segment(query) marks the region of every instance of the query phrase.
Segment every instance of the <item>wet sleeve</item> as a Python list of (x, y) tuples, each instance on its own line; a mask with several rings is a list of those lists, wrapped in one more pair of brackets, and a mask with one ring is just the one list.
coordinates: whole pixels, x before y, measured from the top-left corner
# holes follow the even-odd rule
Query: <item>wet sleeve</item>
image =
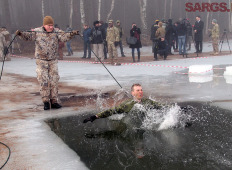
[(149, 103), (152, 107), (152, 109), (162, 109), (165, 105), (162, 104), (158, 102), (148, 99), (147, 99), (146, 103)]
[(99, 113), (96, 115), (100, 118), (105, 118), (110, 116), (114, 114), (128, 113), (132, 108), (134, 106), (134, 102), (129, 102), (127, 101), (123, 103), (118, 106), (111, 109), (109, 109), (105, 111)]

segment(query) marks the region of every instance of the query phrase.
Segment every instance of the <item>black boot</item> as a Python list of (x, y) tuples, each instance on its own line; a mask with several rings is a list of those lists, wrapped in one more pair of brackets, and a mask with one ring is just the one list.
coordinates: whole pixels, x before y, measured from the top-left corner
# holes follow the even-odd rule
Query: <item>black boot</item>
[(52, 105), (51, 103), (51, 108), (58, 109), (62, 107), (61, 105), (57, 103), (53, 103)]
[(48, 102), (44, 102), (44, 110), (50, 110), (50, 103)]
[(140, 62), (140, 52), (138, 52), (138, 62)]

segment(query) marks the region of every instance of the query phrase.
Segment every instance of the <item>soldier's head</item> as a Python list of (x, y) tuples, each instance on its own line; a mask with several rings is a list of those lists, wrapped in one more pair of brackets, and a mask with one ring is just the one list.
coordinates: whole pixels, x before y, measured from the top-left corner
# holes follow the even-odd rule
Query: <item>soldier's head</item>
[(213, 18), (212, 23), (214, 26), (217, 22), (217, 20), (215, 19), (214, 20)]
[(47, 32), (52, 32), (54, 28), (54, 21), (52, 17), (50, 16), (45, 16), (43, 20), (43, 26)]
[(113, 26), (113, 20), (109, 20), (108, 22), (108, 26), (111, 27)]
[(139, 84), (133, 84), (131, 88), (131, 93), (135, 100), (136, 100), (140, 101), (143, 97), (143, 93), (142, 86)]
[(117, 20), (116, 23), (119, 27), (120, 25), (120, 20)]

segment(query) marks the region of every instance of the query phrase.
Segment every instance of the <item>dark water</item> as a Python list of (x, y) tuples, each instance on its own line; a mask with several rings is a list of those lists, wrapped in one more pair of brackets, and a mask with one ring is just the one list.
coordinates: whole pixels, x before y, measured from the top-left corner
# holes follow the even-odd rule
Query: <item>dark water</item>
[(166, 169), (174, 170), (178, 169), (197, 170), (201, 169), (206, 170), (218, 169), (222, 170), (232, 169), (232, 112), (214, 107), (206, 103), (178, 103), (183, 106), (189, 105), (194, 108), (192, 112), (192, 126), (186, 128), (178, 126), (174, 128), (159, 131), (143, 130), (132, 131), (126, 128), (125, 124), (120, 122), (107, 119), (99, 119), (91, 123), (82, 124), (83, 119), (94, 113), (85, 113), (79, 116), (73, 116), (57, 119), (52, 119), (47, 121), (52, 130), (72, 149), (77, 153), (89, 169), (104, 169), (117, 170), (121, 169), (138, 170), (143, 169), (147, 170), (154, 169)]

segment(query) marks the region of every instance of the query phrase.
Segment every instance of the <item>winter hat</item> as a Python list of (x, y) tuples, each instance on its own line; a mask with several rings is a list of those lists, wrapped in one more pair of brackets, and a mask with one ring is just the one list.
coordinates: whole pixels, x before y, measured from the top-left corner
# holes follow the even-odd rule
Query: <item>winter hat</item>
[(113, 23), (113, 20), (109, 20), (108, 23)]
[(213, 19), (212, 22), (217, 23), (217, 20), (215, 19)]
[(94, 21), (93, 25), (96, 26), (94, 25), (99, 24), (99, 21)]
[(45, 16), (43, 20), (43, 25), (47, 25), (51, 24), (54, 25), (54, 21), (52, 17), (50, 16)]

